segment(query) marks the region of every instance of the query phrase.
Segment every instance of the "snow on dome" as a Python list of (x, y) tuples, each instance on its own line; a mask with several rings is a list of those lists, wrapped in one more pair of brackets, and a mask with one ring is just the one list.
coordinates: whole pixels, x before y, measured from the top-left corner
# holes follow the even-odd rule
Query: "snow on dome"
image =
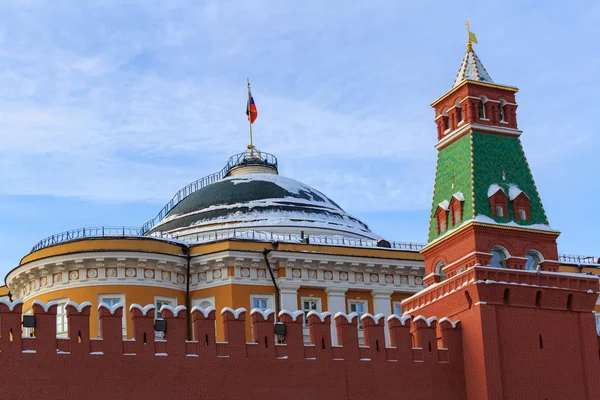
[(189, 195), (176, 205), (169, 212), (150, 232), (165, 231), (179, 237), (188, 235), (212, 232), (225, 229), (255, 230), (279, 233), (296, 233), (337, 235), (375, 239), (381, 238), (372, 232), (365, 223), (348, 214), (336, 203), (321, 192), (298, 181), (275, 174), (267, 173), (243, 173), (228, 177), (209, 185)]

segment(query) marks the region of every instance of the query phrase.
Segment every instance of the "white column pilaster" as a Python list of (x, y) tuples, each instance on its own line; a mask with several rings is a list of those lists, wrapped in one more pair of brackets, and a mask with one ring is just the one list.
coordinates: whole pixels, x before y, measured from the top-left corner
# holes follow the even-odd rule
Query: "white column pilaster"
[(301, 285), (296, 285), (288, 283), (279, 283), (280, 294), (281, 304), (280, 303), (281, 310), (295, 311), (299, 309), (298, 304), (298, 290)]
[(389, 345), (389, 337), (388, 330), (387, 317), (392, 314), (391, 303), (391, 296), (393, 292), (389, 290), (376, 289), (371, 291), (372, 296), (373, 300), (373, 309), (375, 315), (380, 313), (384, 314), (385, 318), (384, 322), (385, 326), (385, 341), (386, 345)]
[(334, 319), (334, 315), (338, 312), (342, 312), (346, 313), (346, 298), (345, 294), (348, 288), (326, 288), (325, 291), (327, 295), (328, 309), (323, 311), (328, 311), (332, 313), (331, 322), (332, 345), (338, 345), (336, 332)]

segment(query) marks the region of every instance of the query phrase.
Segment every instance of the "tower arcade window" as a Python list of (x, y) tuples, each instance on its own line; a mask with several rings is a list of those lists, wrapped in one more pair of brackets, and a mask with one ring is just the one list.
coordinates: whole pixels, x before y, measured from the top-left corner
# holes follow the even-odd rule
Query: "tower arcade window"
[(448, 278), (443, 270), (443, 269), (445, 266), (445, 264), (444, 263), (440, 261), (436, 266), (435, 271), (436, 274), (440, 276), (440, 282), (444, 281)]
[(442, 113), (443, 128), (444, 132), (449, 130), (450, 128), (450, 123), (449, 116), (447, 110), (444, 110)]
[(537, 267), (540, 263), (542, 259), (541, 255), (538, 251), (534, 250), (529, 250), (525, 255), (527, 261), (525, 266), (525, 270), (536, 270)]
[(503, 101), (499, 104), (498, 111), (498, 120), (501, 122), (506, 122), (505, 119), (505, 104)]
[(492, 255), (492, 257), (490, 261), (490, 265), (491, 267), (502, 268), (506, 268), (506, 263), (507, 253), (505, 249), (503, 247), (499, 246), (495, 246), (489, 251)]
[(478, 106), (478, 115), (479, 119), (483, 119), (483, 120), (487, 119), (486, 116), (486, 112), (485, 107), (486, 99), (483, 97), (479, 99)]
[(462, 107), (459, 102), (458, 99), (455, 103), (455, 105), (457, 121), (460, 122), (464, 121), (464, 115)]

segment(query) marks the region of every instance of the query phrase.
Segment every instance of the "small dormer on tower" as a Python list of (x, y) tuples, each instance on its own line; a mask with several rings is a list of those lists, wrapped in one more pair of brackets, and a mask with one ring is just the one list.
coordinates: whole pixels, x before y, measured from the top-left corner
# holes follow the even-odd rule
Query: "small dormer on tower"
[[(558, 268), (556, 239), (560, 233), (550, 227), (520, 140), (521, 131), (517, 127), (516, 87), (495, 83), (473, 49), (473, 42), (469, 39), (466, 52), (451, 89), (431, 105), (435, 111), (438, 156), (428, 240), (428, 244), (422, 252), (425, 258), (426, 284), (437, 282), (445, 276), (451, 277), (475, 265), (492, 266), (518, 269), (535, 268), (552, 271)], [(534, 260), (529, 259), (531, 254), (540, 255)], [(475, 37), (469, 31), (470, 39)]]

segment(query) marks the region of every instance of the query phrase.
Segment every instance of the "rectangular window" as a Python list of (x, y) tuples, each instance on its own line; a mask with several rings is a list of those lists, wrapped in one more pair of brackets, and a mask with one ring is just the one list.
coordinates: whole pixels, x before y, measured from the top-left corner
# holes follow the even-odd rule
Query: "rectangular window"
[(155, 319), (162, 318), (160, 311), (161, 307), (164, 305), (175, 307), (177, 306), (177, 299), (175, 298), (169, 297), (155, 296), (154, 298), (154, 302), (156, 309)]
[(66, 337), (68, 330), (66, 310), (66, 303), (70, 300), (65, 298), (60, 298), (62, 299), (57, 299), (53, 300), (58, 303), (57, 310), (56, 322), (57, 326), (57, 337)]
[(257, 308), (262, 310), (273, 309), (273, 295), (267, 294), (252, 294), (250, 297), (250, 301), (251, 309)]
[(322, 311), (321, 306), (321, 300), (317, 298), (303, 298), (305, 297), (301, 298), (302, 309), (304, 312), (304, 325), (308, 327), (308, 321), (307, 316), (309, 312), (314, 310), (315, 311), (320, 312)]
[(365, 300), (349, 300), (348, 303), (348, 308), (350, 313), (355, 312), (357, 313), (359, 318), (358, 325), (359, 329), (362, 329), (362, 323), (360, 319), (362, 315), (368, 312), (368, 302)]
[(401, 302), (397, 301), (396, 301), (394, 302), (393, 303), (393, 313), (398, 315), (402, 315), (403, 314), (402, 309)]
[(600, 312), (596, 312), (595, 314), (596, 328), (599, 335), (600, 335)]
[[(122, 333), (123, 337), (126, 337), (126, 309), (125, 294), (99, 294), (98, 297), (98, 304), (105, 304), (110, 307), (112, 307), (119, 303), (123, 305), (124, 309), (122, 321)], [(98, 335), (100, 336), (101, 332), (100, 331), (100, 324), (98, 324)]]

